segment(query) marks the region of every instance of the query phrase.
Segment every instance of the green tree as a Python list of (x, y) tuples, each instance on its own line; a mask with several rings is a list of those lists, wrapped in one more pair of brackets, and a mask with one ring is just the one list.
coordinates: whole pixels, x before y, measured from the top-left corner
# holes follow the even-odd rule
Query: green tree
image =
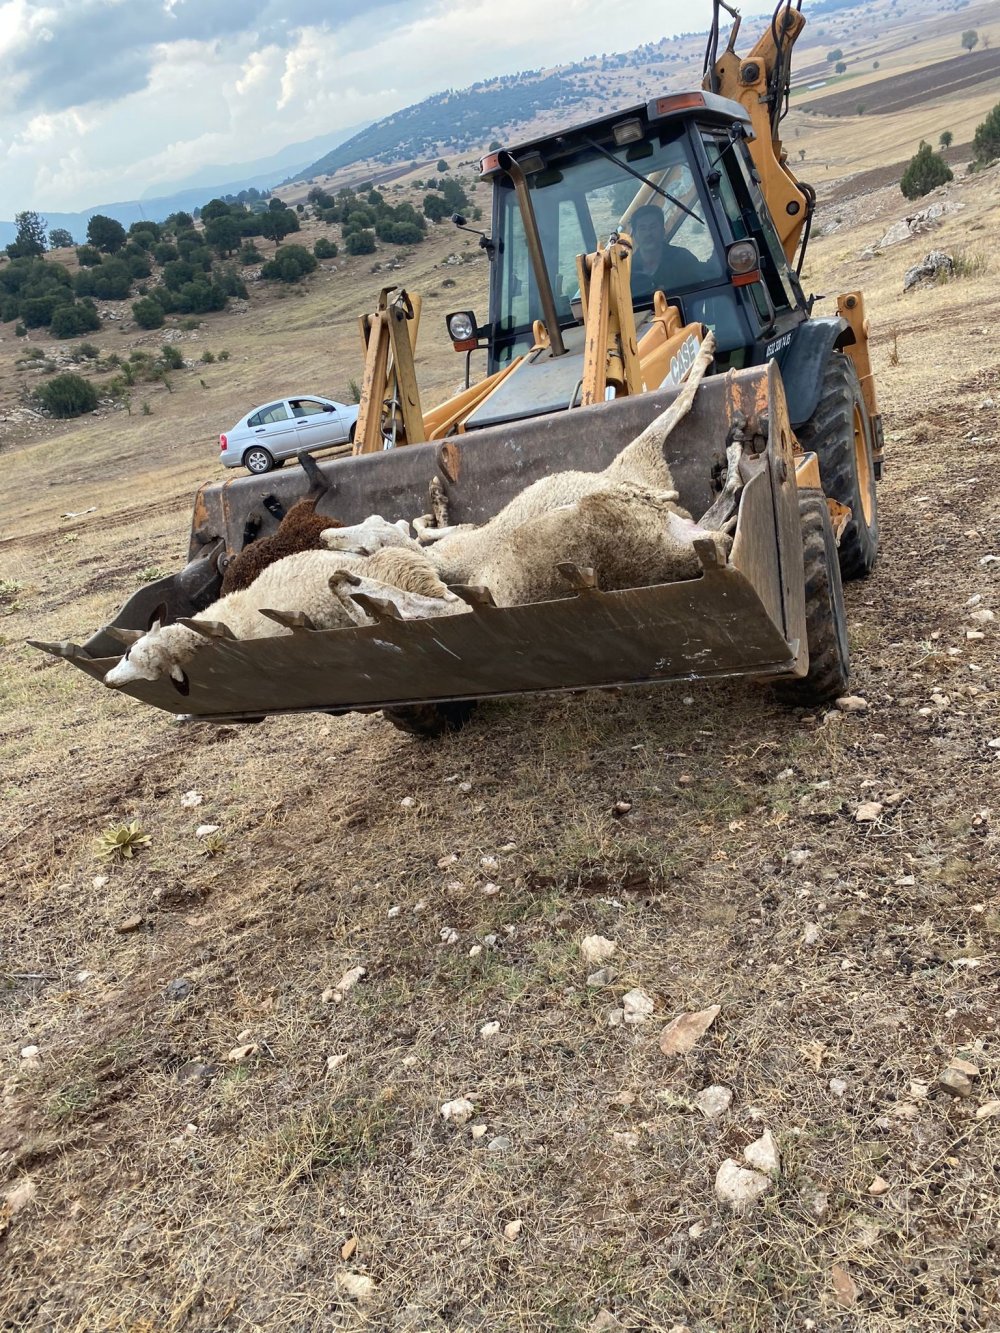
[(336, 243), (330, 241), (324, 237), (320, 237), (315, 241), (313, 252), (317, 259), (330, 259), (335, 258), (338, 254), (338, 247)]
[(841, 48), (836, 48), (826, 53), (826, 61), (831, 64), (842, 59), (843, 55), (843, 52)]
[(89, 245), (85, 245), (77, 247), (76, 253), (78, 264), (81, 268), (90, 267), (96, 267), (100, 265), (102, 261), (102, 256), (100, 252), (96, 247)]
[(53, 312), (50, 325), (50, 335), (61, 340), (78, 336), (83, 333), (95, 331), (101, 327), (101, 321), (93, 302), (83, 301), (57, 307)]
[(137, 324), (144, 329), (152, 329), (160, 327), (164, 324), (164, 310), (158, 301), (148, 295), (133, 303), (132, 312)]
[(35, 396), (43, 408), (56, 418), (73, 418), (96, 409), (98, 401), (96, 390), (91, 382), (74, 373), (68, 373), (56, 376), (38, 389)]
[(348, 254), (355, 255), (372, 253), (376, 250), (375, 235), (373, 231), (365, 229), (358, 231), (354, 231), (345, 235), (344, 240), (345, 249)]
[(976, 30), (970, 29), (963, 32), (961, 38), (961, 46), (967, 51), (971, 52), (979, 42), (979, 36)]
[(443, 196), (437, 193), (428, 193), (424, 198), (422, 207), (425, 215), (434, 223), (439, 223), (451, 213), (449, 207)]
[(27, 210), (15, 214), (16, 237), (13, 243), (7, 245), (6, 252), (12, 258), (39, 256), (46, 251), (46, 223), (37, 212)]
[(847, 66), (845, 62), (839, 61), (835, 66), (835, 72), (838, 74), (842, 74), (846, 72)]
[(928, 143), (921, 141), (918, 150), (905, 169), (900, 184), (901, 191), (907, 199), (915, 199), (925, 195), (935, 188), (953, 179), (953, 173), (939, 154), (935, 153)]
[(230, 216), (231, 212), (230, 204), (218, 198), (214, 198), (202, 207), (200, 213), (201, 221), (205, 224), (217, 218)]
[(206, 225), (205, 230), (206, 241), (223, 256), (229, 256), (241, 243), (242, 233), (239, 221), (229, 213), (212, 218)]
[(105, 253), (114, 254), (123, 247), (126, 241), (126, 231), (120, 222), (105, 215), (95, 214), (89, 220), (87, 228), (87, 239), (89, 243)]
[(265, 238), (273, 240), (277, 246), (284, 237), (292, 232), (300, 230), (298, 220), (292, 211), (280, 206), (261, 215), (260, 219), (261, 233)]
[(279, 248), (273, 259), (263, 266), (261, 273), (262, 278), (290, 283), (297, 282), (302, 277), (316, 269), (317, 265), (317, 258), (303, 246), (293, 244)]
[(951, 131), (947, 130), (941, 133), (939, 137), (939, 144), (942, 149), (947, 149), (953, 144), (953, 135)]
[(448, 169), (448, 163), (444, 159), (440, 159), (437, 164), (436, 169), (440, 174), (446, 173)]
[(64, 248), (73, 246), (74, 242), (71, 234), (67, 229), (61, 228), (55, 228), (49, 231), (49, 244), (51, 248)]
[(973, 150), (974, 160), (977, 165), (985, 165), (1000, 158), (1000, 102), (987, 115), (985, 119), (976, 129), (973, 140)]

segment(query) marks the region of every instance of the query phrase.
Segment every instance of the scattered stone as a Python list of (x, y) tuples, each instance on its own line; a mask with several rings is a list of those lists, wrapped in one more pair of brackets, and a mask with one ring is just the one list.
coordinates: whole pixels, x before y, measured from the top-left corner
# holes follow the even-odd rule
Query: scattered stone
[(624, 1016), (622, 1008), (617, 1006), (611, 1006), (605, 1013), (605, 1020), (608, 1027), (614, 1028), (622, 1025), (624, 1020)]
[(473, 788), (473, 784), (469, 781), (465, 780), (457, 783), (457, 789), (460, 793), (467, 794), (471, 792)]
[(605, 1308), (601, 1310), (588, 1327), (587, 1333), (624, 1333), (625, 1327), (615, 1316), (612, 1312)]
[(598, 966), (608, 961), (617, 951), (617, 943), (599, 935), (591, 935), (583, 938), (580, 945), (580, 953), (585, 964), (592, 967)]
[(939, 274), (951, 275), (954, 271), (954, 261), (952, 256), (940, 250), (933, 250), (927, 254), (921, 262), (907, 270), (903, 282), (903, 292), (909, 291), (914, 287), (929, 281), (936, 281)]
[(444, 870), (458, 862), (459, 858), (457, 854), (451, 853), (439, 859), (436, 863), (438, 869)]
[(973, 1063), (956, 1056), (951, 1059), (948, 1066), (966, 1075), (970, 1078), (978, 1078), (981, 1072), (980, 1067)]
[(688, 1228), (688, 1234), (690, 1238), (696, 1240), (706, 1233), (708, 1229), (704, 1223), (697, 1221)]
[(523, 1226), (523, 1222), (519, 1219), (515, 1219), (506, 1224), (503, 1230), (503, 1234), (506, 1240), (510, 1242), (515, 1242), (520, 1236)]
[(375, 1285), (372, 1279), (366, 1275), (352, 1272), (343, 1272), (336, 1275), (336, 1281), (339, 1288), (351, 1299), (361, 1304), (369, 1303), (374, 1298)]
[(418, 1056), (410, 1054), (402, 1058), (401, 1064), (406, 1068), (413, 1068), (417, 1066), (419, 1062)]
[(17, 1183), (0, 1198), (0, 1231), (4, 1230), (8, 1221), (30, 1203), (34, 1198), (37, 1192), (37, 1187), (34, 1181), (28, 1177), (22, 1177)]
[(191, 809), (196, 808), (202, 804), (204, 800), (203, 795), (198, 791), (193, 789), (184, 793), (180, 798), (180, 804), (183, 809)]
[(710, 1120), (715, 1119), (724, 1114), (729, 1108), (732, 1102), (733, 1096), (732, 1090), (722, 1085), (710, 1085), (701, 1091), (694, 1099), (694, 1105)]
[(388, 909), (387, 914), (387, 919), (397, 919), (401, 914), (402, 909), (400, 905), (395, 905)]
[(841, 1098), (845, 1096), (848, 1089), (848, 1085), (846, 1081), (840, 1078), (835, 1077), (830, 1079), (828, 1085), (831, 1092), (836, 1096)]
[(220, 832), (220, 826), (216, 824), (204, 824), (197, 827), (195, 833), (196, 838), (202, 839)]
[(623, 1023), (630, 1025), (638, 1025), (646, 1022), (652, 1016), (654, 1009), (654, 1001), (641, 989), (636, 988), (626, 994), (622, 998)]
[(166, 998), (171, 1001), (180, 1001), (188, 997), (194, 991), (194, 982), (185, 977), (180, 977), (169, 982), (166, 988)]
[(500, 869), (500, 864), (496, 857), (489, 855), (482, 857), (480, 863), (483, 870), (488, 874), (496, 874)]
[(638, 1133), (634, 1131), (614, 1131), (612, 1137), (614, 1141), (621, 1144), (631, 1150), (638, 1148), (640, 1141), (640, 1137)]
[(107, 885), (109, 881), (109, 877), (106, 875), (98, 875), (92, 878), (92, 887), (98, 891)]
[(846, 1307), (853, 1306), (856, 1302), (859, 1294), (858, 1289), (849, 1272), (842, 1265), (836, 1264), (831, 1268), (831, 1279), (835, 1298), (840, 1305)]
[(143, 917), (139, 914), (135, 914), (126, 918), (120, 922), (117, 927), (117, 932), (121, 934), (133, 933), (141, 928), (143, 924)]
[(721, 1011), (721, 1006), (715, 1005), (701, 1011), (685, 1013), (675, 1017), (662, 1031), (659, 1040), (660, 1050), (666, 1055), (684, 1055), (691, 1051), (695, 1045), (711, 1026)]
[(248, 1042), (239, 1045), (230, 1050), (227, 1056), (228, 1061), (234, 1063), (238, 1063), (247, 1059), (256, 1054), (259, 1048), (256, 1043)]
[(761, 1137), (747, 1146), (744, 1150), (743, 1155), (746, 1161), (757, 1170), (769, 1175), (777, 1174), (780, 1170), (780, 1156), (774, 1139), (770, 1131), (765, 1131)]
[(1000, 1099), (992, 1099), (978, 1106), (975, 1115), (977, 1120), (989, 1119), (1000, 1116)]
[(326, 1058), (326, 1069), (328, 1073), (334, 1072), (345, 1064), (350, 1058), (348, 1054), (344, 1053), (329, 1055)]
[(219, 1073), (221, 1067), (217, 1064), (195, 1060), (191, 1060), (182, 1065), (177, 1071), (177, 1077), (181, 1082), (194, 1081), (208, 1082)]
[(33, 1044), (22, 1047), (20, 1053), (20, 1057), (25, 1060), (29, 1060), (37, 1058), (40, 1053), (40, 1048)]
[(358, 1240), (357, 1236), (353, 1235), (344, 1242), (341, 1248), (341, 1257), (345, 1262), (350, 1260), (356, 1252), (358, 1247)]
[(487, 1151), (497, 1153), (501, 1153), (510, 1149), (512, 1145), (512, 1141), (508, 1136), (500, 1135), (491, 1139), (487, 1146)]
[(328, 987), (322, 992), (321, 999), (322, 1003), (341, 1003), (346, 995), (366, 973), (366, 968), (360, 965), (346, 971), (335, 987)]
[(618, 974), (617, 969), (612, 966), (605, 966), (596, 970), (588, 975), (586, 983), (588, 988), (597, 989), (613, 984), (617, 980)]
[(715, 1193), (720, 1202), (727, 1203), (735, 1209), (747, 1208), (771, 1188), (772, 1182), (770, 1177), (759, 1172), (742, 1166), (733, 1159), (726, 1159), (718, 1169), (715, 1182)]
[(973, 1090), (971, 1078), (960, 1070), (949, 1067), (940, 1073), (937, 1080), (938, 1086), (951, 1095), (961, 1098), (969, 1098)]
[(807, 849), (794, 849), (787, 854), (786, 860), (788, 864), (794, 868), (801, 868), (811, 856), (812, 852)]
[(453, 1123), (458, 1126), (462, 1126), (468, 1122), (475, 1109), (472, 1102), (465, 1098), (460, 1098), (441, 1104), (440, 1113), (445, 1120)]
[(445, 927), (440, 930), (440, 938), (442, 943), (447, 946), (450, 946), (458, 943), (460, 938), (459, 933), (456, 929), (449, 927)]
[(878, 802), (865, 802), (858, 806), (855, 812), (855, 820), (860, 823), (865, 822), (876, 822), (883, 811), (884, 807), (882, 803)]
[(813, 1214), (817, 1219), (821, 1221), (825, 1219), (829, 1210), (829, 1198), (827, 1193), (822, 1191), (817, 1191), (811, 1200), (810, 1207)]
[(874, 1197), (880, 1197), (884, 1195), (889, 1191), (890, 1187), (889, 1183), (880, 1175), (876, 1175), (868, 1187), (868, 1194)]
[(619, 800), (612, 808), (611, 814), (617, 818), (622, 818), (632, 810), (632, 803), (624, 800)]
[(482, 892), (484, 896), (496, 896), (500, 891), (500, 886), (494, 882), (491, 881), (482, 886)]
[(487, 1125), (484, 1123), (478, 1123), (471, 1126), (471, 1136), (473, 1140), (477, 1141), (484, 1137), (487, 1132)]
[(817, 944), (820, 937), (820, 928), (818, 924), (814, 923), (808, 923), (805, 928), (803, 934), (802, 941), (804, 945), (811, 946)]
[(862, 714), (868, 711), (868, 701), (861, 696), (853, 695), (836, 698), (836, 708), (845, 713), (854, 714)]
[(468, 952), (468, 956), (473, 959), (479, 957), (483, 951), (483, 946), (479, 944), (472, 945)]
[(892, 225), (874, 247), (875, 252), (906, 241), (938, 226), (942, 217), (960, 210), (964, 205), (945, 200), (937, 201), (898, 221)]
[(517, 844), (514, 842), (508, 842), (501, 846), (499, 850), (501, 854), (510, 854), (517, 850)]
[(418, 807), (417, 799), (411, 796), (408, 796), (401, 799), (400, 806), (403, 810), (412, 811)]
[(500, 1025), (499, 1021), (488, 1021), (481, 1026), (479, 1030), (480, 1037), (485, 1040), (489, 1039), (496, 1035), (500, 1030)]
[(969, 618), (980, 623), (990, 623), (996, 620), (995, 613), (991, 610), (986, 608), (982, 608), (971, 612)]

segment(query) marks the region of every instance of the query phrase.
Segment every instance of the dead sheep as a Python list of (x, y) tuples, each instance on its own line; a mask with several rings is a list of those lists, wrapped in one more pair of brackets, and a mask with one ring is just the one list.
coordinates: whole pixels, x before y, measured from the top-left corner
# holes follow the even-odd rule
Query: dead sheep
[(662, 491), (626, 483), (603, 488), (570, 504), (526, 520), (477, 572), (477, 581), (488, 588), (496, 604), (502, 607), (556, 599), (570, 595), (570, 588), (557, 566), (563, 562), (594, 570), (598, 588), (607, 591), (694, 579), (703, 572), (693, 542), (704, 537), (722, 544), (720, 553), (725, 554), (729, 539), (699, 526), (676, 502), (676, 491)]
[(343, 526), (336, 518), (315, 513), (317, 504), (331, 490), (314, 460), (308, 454), (301, 454), (298, 460), (312, 483), (309, 493), (286, 512), (274, 534), (251, 542), (231, 560), (225, 569), (221, 589), (222, 596), (247, 588), (271, 565), (295, 553), (312, 549), (324, 549), (320, 533)]
[[(373, 621), (362, 613), (350, 597), (354, 580), (372, 580), (377, 587), (364, 585), (364, 590), (393, 602), (399, 593), (413, 596), (417, 601), (395, 600), (402, 614), (423, 617), (433, 614), (455, 614), (468, 608), (448, 590), (422, 552), (388, 546), (368, 556), (322, 550), (301, 551), (269, 566), (248, 588), (229, 594), (193, 617), (192, 621), (226, 627), (221, 633), (243, 640), (289, 634), (289, 628), (263, 614), (263, 610), (305, 615), (316, 629), (333, 629)], [(156, 680), (168, 674), (178, 681), (184, 680), (184, 668), (209, 638), (185, 624), (156, 625), (130, 647), (124, 658), (104, 676), (104, 684), (116, 688), (137, 680)]]
[(521, 525), (551, 511), (575, 504), (586, 496), (621, 483), (636, 485), (668, 495), (674, 502), (679, 498), (663, 448), (666, 435), (691, 406), (698, 385), (712, 358), (715, 346), (714, 335), (707, 333), (688, 380), (675, 402), (628, 444), (602, 472), (566, 471), (543, 477), (526, 488), (485, 524), (476, 528), (461, 527), (427, 547), (427, 552), (446, 584), (490, 584), (483, 571), (503, 552)]

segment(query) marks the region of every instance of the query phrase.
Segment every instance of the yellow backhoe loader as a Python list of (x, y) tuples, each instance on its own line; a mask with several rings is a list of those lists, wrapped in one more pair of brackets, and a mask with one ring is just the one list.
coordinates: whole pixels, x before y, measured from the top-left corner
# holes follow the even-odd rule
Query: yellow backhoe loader
[[(456, 349), (466, 352), (466, 389), (446, 403), (424, 410), (412, 358), (420, 301), (388, 288), (362, 326), (366, 365), (354, 455), (318, 463), (331, 492), (322, 505), (348, 525), (377, 512), (392, 521), (440, 510), (451, 524), (481, 524), (537, 478), (568, 469), (599, 471), (676, 398), (710, 329), (716, 354), (689, 411), (667, 438), (664, 451), (683, 505), (696, 516), (709, 510), (732, 476), (735, 443), (739, 492), (729, 557), (703, 542), (700, 578), (605, 592), (585, 570), (567, 570), (566, 596), (539, 604), (496, 607), (487, 593), (463, 590), (473, 613), (426, 621), (401, 619), (387, 606), (375, 623), (322, 631), (288, 619), (287, 632), (264, 639), (211, 638), (181, 680), (134, 681), (125, 690), (150, 705), (198, 719), (257, 720), (274, 712), (382, 710), (400, 727), (429, 734), (460, 722), (479, 698), (735, 675), (767, 680), (790, 702), (813, 706), (847, 691), (849, 667), (841, 580), (867, 576), (876, 562), (882, 438), (861, 292), (839, 295), (835, 314), (816, 316), (800, 279), (815, 195), (791, 170), (778, 134), (788, 95), (791, 49), (806, 20), (785, 2), (748, 55), (737, 55), (738, 14), (723, 50), (717, 0), (701, 89), (664, 95), (484, 157), (481, 174), (493, 187), (491, 228), (481, 239), (490, 261), (489, 314), (483, 323), (473, 310), (452, 312), (447, 325)], [(268, 534), (309, 483), (301, 468), (204, 485), (196, 498), (187, 567), (139, 592), (87, 644), (41, 644), (100, 680), (121, 657), (121, 644), (155, 621), (189, 618), (219, 597), (220, 570), (247, 542)], [(485, 348), (488, 373), (470, 385), (468, 355)]]

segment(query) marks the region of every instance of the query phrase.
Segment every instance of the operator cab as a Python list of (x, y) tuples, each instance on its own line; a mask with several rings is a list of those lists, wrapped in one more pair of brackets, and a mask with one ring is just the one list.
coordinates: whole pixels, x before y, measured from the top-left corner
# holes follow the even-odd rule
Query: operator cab
[[(576, 256), (603, 248), (617, 231), (633, 234), (632, 297), (640, 340), (653, 307), (653, 291), (660, 290), (680, 309), (683, 323), (700, 322), (715, 331), (720, 370), (764, 361), (764, 348), (806, 318), (806, 304), (795, 272), (789, 265), (764, 200), (746, 142), (752, 132), (747, 114), (739, 104), (706, 91), (665, 96), (570, 131), (518, 146), (510, 151), (526, 180), (556, 314), (568, 354), (583, 348)], [(493, 180), (492, 263), (489, 324), (476, 332), (488, 337), (490, 374), (533, 346), (532, 321), (543, 318), (543, 303), (530, 254), (530, 242), (512, 178), (503, 169), (504, 154), (493, 153), (482, 161), (482, 177)]]

